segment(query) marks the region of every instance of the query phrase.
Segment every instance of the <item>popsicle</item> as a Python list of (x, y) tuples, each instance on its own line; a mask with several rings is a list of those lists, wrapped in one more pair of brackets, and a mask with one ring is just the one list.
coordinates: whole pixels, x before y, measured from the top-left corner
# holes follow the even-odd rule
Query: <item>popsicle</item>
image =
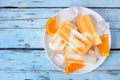
[(94, 40), (89, 30), (86, 26), (85, 22), (83, 20), (83, 16), (78, 16), (80, 17), (76, 18), (76, 24), (79, 30), (79, 32), (83, 34), (88, 37), (89, 40), (91, 40), (91, 42), (94, 42)]
[(95, 42), (94, 41), (95, 45), (97, 45), (102, 43), (102, 42), (97, 32), (97, 30), (96, 30), (91, 18), (90, 15), (85, 15), (83, 19), (86, 23), (88, 25), (86, 27), (88, 28), (93, 37)]
[(57, 34), (71, 47), (74, 51), (77, 51), (75, 52), (83, 56), (84, 56), (88, 50), (91, 46), (92, 44), (87, 38), (87, 37), (81, 34), (76, 30), (72, 27), (75, 26), (70, 23), (71, 22), (64, 21), (59, 27), (56, 33)]
[(89, 15), (86, 15), (84, 16), (79, 17), (76, 19), (76, 23), (78, 27), (79, 31), (80, 32), (88, 37), (88, 39), (92, 41), (94, 44), (95, 45), (101, 44), (101, 40), (100, 37), (99, 37), (97, 32), (95, 28)]

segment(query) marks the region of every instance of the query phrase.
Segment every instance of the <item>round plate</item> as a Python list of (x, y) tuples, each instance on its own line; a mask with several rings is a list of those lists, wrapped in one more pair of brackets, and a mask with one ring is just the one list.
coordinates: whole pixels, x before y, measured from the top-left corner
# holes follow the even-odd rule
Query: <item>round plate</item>
[[(91, 15), (93, 22), (96, 28), (99, 35), (100, 36), (107, 33), (109, 36), (108, 35), (109, 39), (109, 49), (111, 45), (111, 37), (109, 28), (109, 24), (105, 22), (105, 20), (98, 14), (94, 11), (90, 9), (82, 7), (72, 7), (70, 8), (64, 9), (58, 12), (55, 16), (57, 16), (58, 20), (57, 18), (58, 25), (64, 20), (71, 21), (79, 12), (81, 16), (82, 15), (88, 14)], [(44, 42), (45, 50), (49, 59), (55, 66), (63, 71), (64, 71), (65, 67), (65, 66), (66, 65), (62, 64), (64, 60), (63, 56), (60, 54), (56, 54), (50, 50), (49, 45), (49, 43), (52, 38), (52, 37), (47, 34), (45, 30), (44, 37)], [(75, 73), (84, 74), (82, 73), (87, 73), (91, 71), (96, 69), (98, 67), (104, 62), (107, 57), (104, 56), (102, 57), (98, 60), (97, 61), (93, 66), (85, 66), (84, 68), (77, 70), (79, 71), (73, 72)]]

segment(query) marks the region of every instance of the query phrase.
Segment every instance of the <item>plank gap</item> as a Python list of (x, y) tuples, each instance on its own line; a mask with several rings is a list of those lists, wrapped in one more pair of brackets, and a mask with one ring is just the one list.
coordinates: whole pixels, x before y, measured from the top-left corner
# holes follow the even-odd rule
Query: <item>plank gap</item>
[[(21, 73), (25, 72), (23, 73), (28, 72), (33, 72), (46, 73), (52, 73), (50, 72), (57, 73), (65, 73), (63, 71), (59, 70), (33, 70), (35, 71), (29, 70), (23, 70), (25, 71), (21, 70), (17, 70), (15, 71), (9, 70), (0, 70), (0, 72), (8, 72), (17, 73)], [(120, 73), (120, 70), (94, 70), (91, 72), (103, 72), (112, 73), (116, 73), (114, 72)]]
[(0, 48), (0, 50), (44, 50), (44, 48)]
[[(44, 51), (46, 49), (42, 48), (0, 48), (0, 50), (43, 50)], [(120, 51), (120, 48), (116, 48), (114, 49), (110, 49), (110, 51)]]
[[(43, 8), (52, 9), (57, 9), (70, 8), (68, 7), (46, 7), (48, 6), (44, 7), (22, 7), (10, 6), (3, 6), (5, 7), (0, 7), (0, 9), (39, 9), (37, 8), (45, 9)], [(120, 7), (87, 7), (85, 8), (98, 9), (120, 9)], [(79, 7), (79, 6), (78, 5), (78, 7)]]

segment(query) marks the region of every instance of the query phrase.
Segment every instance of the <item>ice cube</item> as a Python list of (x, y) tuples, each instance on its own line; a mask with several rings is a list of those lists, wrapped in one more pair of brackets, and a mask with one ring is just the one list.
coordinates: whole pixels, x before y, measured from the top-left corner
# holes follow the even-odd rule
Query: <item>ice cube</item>
[(54, 54), (53, 60), (55, 64), (59, 66), (63, 65), (64, 61), (64, 58), (62, 54), (56, 54), (55, 56)]

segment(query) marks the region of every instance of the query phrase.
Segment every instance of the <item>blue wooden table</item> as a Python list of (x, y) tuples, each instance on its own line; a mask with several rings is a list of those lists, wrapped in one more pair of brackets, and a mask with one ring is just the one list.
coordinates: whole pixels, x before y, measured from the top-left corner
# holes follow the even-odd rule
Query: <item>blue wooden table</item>
[[(120, 0), (0, 0), (0, 80), (120, 80)], [(43, 40), (43, 36), (45, 28), (45, 24), (48, 19), (53, 16), (59, 11), (63, 9), (68, 7), (72, 7), (73, 6), (80, 6), (87, 7), (94, 10), (102, 16), (106, 21), (110, 23), (110, 28), (112, 39), (112, 44), (110, 52), (110, 55), (104, 63), (98, 68), (92, 72), (85, 74), (80, 75), (72, 74), (68, 75), (68, 76), (60, 70), (53, 66), (48, 59), (44, 50)]]

